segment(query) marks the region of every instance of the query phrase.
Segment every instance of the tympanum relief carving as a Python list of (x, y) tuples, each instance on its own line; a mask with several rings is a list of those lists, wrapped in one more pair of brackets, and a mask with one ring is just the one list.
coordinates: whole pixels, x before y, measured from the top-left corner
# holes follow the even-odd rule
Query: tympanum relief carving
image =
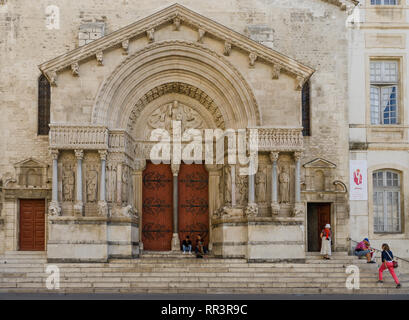
[[(181, 129), (182, 135), (185, 130), (190, 129), (204, 129), (204, 121), (197, 111), (194, 110), (190, 107), (183, 104), (178, 101), (174, 101), (157, 108), (148, 118), (148, 124), (151, 129), (158, 129), (158, 128), (167, 130), (170, 134), (172, 131), (172, 121), (181, 121)], [(148, 137), (151, 135), (149, 133)]]

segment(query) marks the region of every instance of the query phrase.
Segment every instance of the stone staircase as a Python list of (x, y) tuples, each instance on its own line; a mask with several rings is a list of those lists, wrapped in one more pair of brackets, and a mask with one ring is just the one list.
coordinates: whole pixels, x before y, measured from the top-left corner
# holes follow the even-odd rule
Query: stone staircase
[[(60, 290), (48, 290), (45, 285), (48, 275), (44, 270), (47, 266), (45, 253), (35, 252), (10, 252), (0, 258), (0, 292), (46, 292), (69, 293), (155, 293), (242, 294), (246, 293), (255, 294), (409, 294), (409, 277), (398, 274), (402, 282), (402, 289), (396, 289), (392, 277), (386, 271), (383, 284), (377, 284), (377, 264), (367, 264), (365, 260), (340, 252), (335, 253), (329, 261), (324, 260), (317, 254), (308, 254), (306, 263), (249, 263), (241, 259), (218, 259), (211, 257), (197, 260), (194, 255), (166, 253), (144, 253), (139, 259), (129, 260), (113, 260), (108, 263), (74, 263), (56, 264), (60, 270)], [(347, 276), (345, 268), (350, 265), (357, 265), (360, 270), (360, 290), (348, 290), (345, 286)]]

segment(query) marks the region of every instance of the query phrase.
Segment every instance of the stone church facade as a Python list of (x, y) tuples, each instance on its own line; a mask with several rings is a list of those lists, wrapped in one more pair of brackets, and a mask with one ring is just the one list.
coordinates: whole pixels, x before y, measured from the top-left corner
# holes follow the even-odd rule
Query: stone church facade
[[(35, 3), (28, 0), (4, 1), (0, 3), (0, 99), (2, 114), (0, 118), (0, 174), (1, 178), (0, 253), (19, 250), (45, 250), (49, 261), (106, 261), (110, 258), (138, 258), (141, 252), (179, 250), (183, 237), (201, 235), (214, 257), (244, 258), (250, 261), (304, 261), (307, 251), (318, 251), (320, 227), (330, 222), (334, 230), (333, 251), (348, 251), (351, 247), (350, 237), (359, 236), (350, 216), (355, 209), (349, 201), (350, 119), (349, 115), (351, 46), (349, 19), (358, 5), (357, 1), (296, 0), (288, 1), (234, 1), (228, 5), (222, 1), (181, 1), (177, 3), (161, 0), (155, 2), (124, 0), (116, 6), (106, 1), (87, 1), (80, 4), (60, 0)], [(258, 166), (256, 175), (240, 175), (241, 165), (228, 163), (229, 151), (224, 151), (224, 164), (180, 164), (172, 161), (155, 166), (151, 161), (150, 152), (154, 145), (150, 138), (155, 129), (165, 129), (174, 133), (174, 120), (180, 121), (182, 129), (213, 130), (257, 131)]]

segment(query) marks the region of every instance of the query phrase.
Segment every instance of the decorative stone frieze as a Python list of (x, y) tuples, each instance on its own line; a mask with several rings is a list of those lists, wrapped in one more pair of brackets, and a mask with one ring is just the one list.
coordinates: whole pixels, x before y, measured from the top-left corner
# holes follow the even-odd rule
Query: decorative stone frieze
[(299, 151), (303, 149), (303, 143), (302, 128), (258, 128), (259, 147), (259, 151)]
[(108, 148), (108, 130), (105, 126), (89, 125), (85, 126), (73, 125), (62, 125), (50, 124), (49, 140), (50, 144), (50, 148), (61, 149), (83, 149), (100, 150)]

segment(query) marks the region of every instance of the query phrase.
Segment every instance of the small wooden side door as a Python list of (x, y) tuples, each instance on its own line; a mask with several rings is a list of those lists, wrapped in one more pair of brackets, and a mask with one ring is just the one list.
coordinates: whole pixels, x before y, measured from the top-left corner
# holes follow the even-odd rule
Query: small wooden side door
[(45, 251), (45, 200), (20, 200), (20, 228), (19, 247), (21, 251)]

